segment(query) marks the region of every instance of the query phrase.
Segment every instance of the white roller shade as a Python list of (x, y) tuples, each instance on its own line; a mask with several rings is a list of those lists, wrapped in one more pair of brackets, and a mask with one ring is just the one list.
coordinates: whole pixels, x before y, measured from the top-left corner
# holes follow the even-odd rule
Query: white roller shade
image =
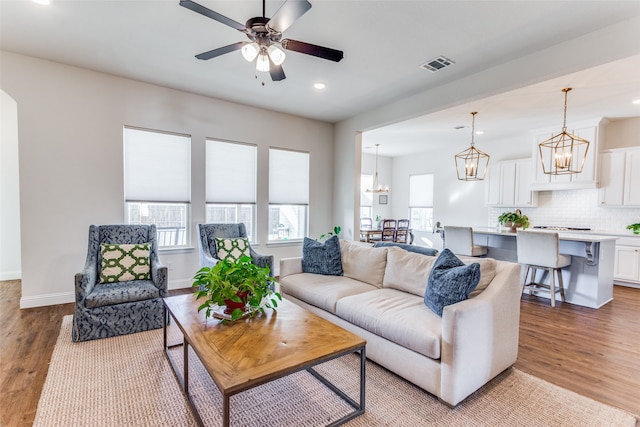
[(409, 207), (433, 207), (433, 174), (422, 174), (420, 175), (411, 175), (409, 179)]
[(307, 205), (309, 201), (309, 154), (300, 152), (290, 151), (279, 149), (269, 149), (269, 204), (276, 204), (301, 205)]
[(206, 140), (206, 203), (256, 203), (257, 147), (249, 145), (211, 140)]
[(124, 128), (124, 165), (125, 201), (174, 202), (188, 203), (190, 199), (190, 166), (191, 162), (190, 158), (191, 144), (188, 136), (149, 131), (129, 128)]

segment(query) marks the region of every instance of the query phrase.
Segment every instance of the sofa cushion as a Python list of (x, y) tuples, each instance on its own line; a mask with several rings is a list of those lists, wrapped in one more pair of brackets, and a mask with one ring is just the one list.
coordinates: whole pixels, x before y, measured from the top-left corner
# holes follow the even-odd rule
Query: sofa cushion
[(336, 314), (345, 320), (397, 344), (410, 349), (433, 359), (440, 359), (442, 319), (435, 314), (424, 305), (423, 298), (394, 289), (380, 289), (343, 298), (337, 302)]
[(417, 296), (423, 297), (425, 293), (428, 278), (436, 258), (435, 256), (430, 256), (409, 252), (398, 247), (388, 247), (387, 263), (383, 283), (383, 288), (391, 288), (411, 293)]
[(240, 260), (243, 256), (250, 256), (249, 242), (247, 238), (221, 238), (215, 237), (214, 239), (216, 247), (216, 252), (219, 259), (229, 261), (235, 263)]
[(438, 256), (438, 251), (437, 249), (420, 246), (415, 245), (384, 241), (379, 241), (374, 244), (374, 247), (378, 248), (379, 247), (398, 247), (407, 251), (421, 254), (431, 256)]
[(112, 283), (95, 286), (90, 294), (87, 295), (85, 303), (87, 308), (93, 308), (144, 300), (160, 298), (160, 291), (150, 280), (141, 280), (139, 281), (131, 281)]
[(111, 244), (101, 243), (100, 248), (102, 264), (100, 274), (100, 283), (112, 283), (136, 280), (150, 280), (150, 262), (149, 258), (150, 250), (150, 243), (136, 244)]
[(377, 289), (375, 286), (343, 276), (330, 276), (308, 273), (299, 273), (286, 276), (280, 280), (280, 287), (281, 291), (285, 296), (289, 295), (332, 313), (335, 313), (337, 301), (344, 297), (365, 292), (369, 292)]
[(325, 275), (343, 275), (343, 269), (342, 265), (340, 243), (337, 236), (332, 236), (323, 243), (306, 237), (304, 238), (302, 260), (302, 268), (305, 273), (311, 273)]
[(387, 261), (387, 248), (374, 248), (369, 245), (344, 240), (340, 240), (342, 263), (343, 270), (345, 276), (367, 283), (374, 285), (379, 288), (382, 286), (383, 279)]
[(459, 259), (468, 265), (474, 263), (478, 263), (480, 266), (480, 281), (474, 290), (469, 294), (469, 298), (472, 298), (476, 296), (486, 289), (496, 275), (497, 265), (497, 261), (492, 258), (483, 258), (460, 256)]
[(437, 314), (441, 316), (445, 306), (454, 304), (467, 299), (472, 290), (477, 286), (480, 279), (480, 267), (478, 263), (475, 263), (467, 265), (459, 259), (448, 249), (444, 249), (435, 262), (428, 280), (427, 288), (424, 297), (424, 303)]

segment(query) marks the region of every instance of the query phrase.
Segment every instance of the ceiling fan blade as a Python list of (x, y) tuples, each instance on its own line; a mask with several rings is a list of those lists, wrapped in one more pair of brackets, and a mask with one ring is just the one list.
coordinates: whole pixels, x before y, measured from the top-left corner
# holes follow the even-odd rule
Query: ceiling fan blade
[(193, 11), (201, 14), (233, 28), (243, 32), (246, 31), (246, 26), (209, 9), (193, 1), (189, 0), (180, 0), (180, 5)]
[(313, 6), (306, 0), (288, 0), (282, 5), (271, 18), (268, 23), (268, 27), (278, 32), (283, 33), (287, 29), (299, 18)]
[(343, 52), (338, 50), (289, 39), (283, 39), (281, 42), (282, 47), (286, 49), (333, 61), (338, 62), (343, 59)]
[(283, 80), (287, 77), (286, 76), (281, 65), (275, 65), (275, 64), (271, 58), (267, 55), (267, 56), (269, 60), (269, 72), (271, 77), (273, 81), (279, 81)]
[(249, 42), (238, 42), (233, 44), (222, 47), (215, 49), (196, 55), (196, 58), (202, 60), (207, 60), (231, 52), (241, 49), (244, 45)]

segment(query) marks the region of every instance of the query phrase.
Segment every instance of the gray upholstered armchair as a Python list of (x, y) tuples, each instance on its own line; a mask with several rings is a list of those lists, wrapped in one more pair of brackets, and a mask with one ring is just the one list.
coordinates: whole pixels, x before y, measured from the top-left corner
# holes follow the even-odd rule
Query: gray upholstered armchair
[[(91, 225), (89, 229), (88, 252), (83, 271), (75, 275), (75, 291), (76, 297), (72, 333), (72, 341), (83, 341), (133, 333), (163, 327), (163, 297), (167, 296), (167, 267), (163, 266), (159, 260), (155, 225)], [(131, 257), (123, 255), (130, 248)], [(105, 271), (103, 272), (103, 252), (105, 256)], [(124, 270), (132, 271), (126, 275), (120, 274)], [(137, 260), (132, 264), (128, 261), (132, 258)], [(134, 275), (132, 281), (128, 276)], [(123, 281), (117, 281), (121, 278), (127, 279)]]
[[(219, 259), (217, 253), (215, 238), (234, 238), (247, 237), (245, 223), (220, 224), (215, 223), (211, 224), (198, 224), (199, 234), (200, 262), (201, 267), (211, 267), (217, 263)], [(269, 266), (270, 274), (273, 275), (273, 255), (263, 255), (259, 254), (250, 247), (250, 254), (253, 263), (261, 267)]]

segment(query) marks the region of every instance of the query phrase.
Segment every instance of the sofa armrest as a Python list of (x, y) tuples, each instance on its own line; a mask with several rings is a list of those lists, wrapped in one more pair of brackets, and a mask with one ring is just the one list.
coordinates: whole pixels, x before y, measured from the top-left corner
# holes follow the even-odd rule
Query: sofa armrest
[(518, 351), (521, 287), (519, 283), (520, 265), (513, 263), (501, 262), (493, 280), (483, 292), (475, 297), (444, 308), (442, 319), (441, 386), (440, 398), (453, 407), (494, 377), (515, 363)]
[(75, 274), (75, 294), (76, 304), (84, 306), (84, 302), (86, 298), (91, 292), (97, 282), (97, 267), (95, 264), (91, 265), (87, 263), (81, 272)]
[(262, 268), (269, 266), (270, 275), (273, 276), (273, 262), (274, 258), (273, 255), (264, 255), (257, 253), (254, 249), (250, 247), (250, 255), (254, 264)]
[(150, 258), (150, 267), (151, 279), (154, 285), (158, 288), (160, 292), (160, 296), (164, 298), (168, 295), (168, 268), (164, 266), (157, 255)]
[(303, 273), (302, 264), (302, 257), (293, 257), (291, 258), (282, 258), (280, 261), (280, 266), (279, 275), (280, 281), (284, 277), (295, 274)]

